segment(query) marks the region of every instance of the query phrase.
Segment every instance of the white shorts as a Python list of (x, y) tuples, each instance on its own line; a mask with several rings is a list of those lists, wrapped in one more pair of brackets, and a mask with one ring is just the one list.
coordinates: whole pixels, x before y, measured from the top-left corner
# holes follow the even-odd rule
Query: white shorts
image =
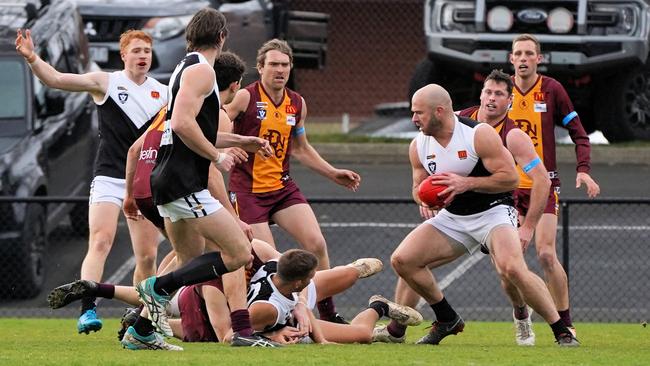
[(105, 176), (96, 176), (91, 183), (90, 188), (89, 201), (89, 205), (102, 202), (111, 202), (121, 207), (125, 196), (125, 179), (114, 178)]
[(219, 201), (212, 197), (208, 190), (204, 189), (203, 191), (197, 192), (163, 205), (156, 205), (161, 216), (169, 218), (173, 223), (182, 219), (192, 219), (207, 216), (217, 211), (223, 207)]
[(463, 245), (470, 254), (474, 253), (482, 245), (486, 245), (490, 234), (493, 229), (499, 226), (506, 225), (511, 227), (516, 230), (517, 226), (517, 213), (514, 207), (506, 205), (499, 205), (482, 212), (470, 215), (457, 215), (450, 213), (445, 209), (439, 211), (437, 215), (424, 222), (431, 225), (452, 239)]
[(187, 288), (187, 286), (183, 286), (177, 290), (172, 297), (168, 303), (166, 307), (166, 313), (167, 313), (169, 317), (176, 318), (180, 318), (179, 298), (181, 293)]

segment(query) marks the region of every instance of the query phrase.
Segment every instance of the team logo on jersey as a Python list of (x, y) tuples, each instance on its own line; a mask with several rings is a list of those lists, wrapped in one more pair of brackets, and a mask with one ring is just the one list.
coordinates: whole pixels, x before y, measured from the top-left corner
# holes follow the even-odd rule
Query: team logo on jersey
[(429, 161), (427, 165), (428, 168), (431, 174), (435, 174), (437, 165), (435, 161)]
[(119, 93), (118, 94), (118, 99), (123, 105), (127, 101), (129, 96), (127, 92), (121, 92)]
[(465, 150), (461, 150), (457, 152), (458, 156), (458, 157), (460, 160), (464, 160), (467, 159), (467, 151)]
[(286, 138), (281, 135), (280, 131), (268, 129), (266, 134), (261, 137), (269, 141), (270, 146), (274, 149), (275, 154), (276, 158), (281, 159), (285, 150), (285, 146)]
[(291, 105), (287, 105), (285, 109), (285, 112), (288, 114), (293, 114), (293, 115), (297, 114), (297, 108), (295, 106)]
[(257, 119), (262, 120), (264, 120), (266, 117), (266, 109), (262, 108), (261, 109), (258, 105), (257, 114)]
[(534, 92), (533, 97), (534, 95), (534, 101), (537, 102), (544, 102), (544, 93), (542, 92)]
[(425, 157), (427, 158), (425, 159), (430, 160), (435, 159), (436, 155), (434, 154), (432, 154)]
[(519, 102), (519, 107), (522, 109), (527, 109), (528, 105), (528, 104), (525, 99), (522, 98)]
[(151, 97), (155, 99), (159, 99), (160, 97), (160, 93), (157, 91), (151, 91)]

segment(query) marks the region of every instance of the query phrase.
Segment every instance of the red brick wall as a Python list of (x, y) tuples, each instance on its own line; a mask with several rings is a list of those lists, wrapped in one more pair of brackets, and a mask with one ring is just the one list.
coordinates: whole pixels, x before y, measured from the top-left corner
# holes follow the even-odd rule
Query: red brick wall
[(423, 30), (423, 0), (295, 0), (290, 2), (293, 9), (325, 12), (330, 14), (327, 61), (324, 70), (296, 70), (297, 89), (305, 97), (312, 117), (338, 117), (343, 113), (348, 113), (354, 117), (359, 118), (371, 115), (375, 105), (379, 103), (405, 101), (410, 78), (415, 66), (425, 55), (425, 44)]

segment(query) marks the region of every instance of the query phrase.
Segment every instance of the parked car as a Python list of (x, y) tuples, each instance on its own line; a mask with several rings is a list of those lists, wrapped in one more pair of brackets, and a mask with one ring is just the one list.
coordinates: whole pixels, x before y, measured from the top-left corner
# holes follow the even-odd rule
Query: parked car
[(650, 62), (648, 58), (650, 47), (650, 0), (615, 0), (542, 1), (532, 0), (509, 1), (505, 0), (426, 0), (424, 6), (424, 28), (428, 53), (417, 67), (410, 84), (409, 97), (420, 87), (431, 82), (441, 83), (451, 91), (457, 108), (477, 103), (482, 80), (494, 67), (511, 72), (508, 56), (513, 38), (520, 33), (532, 33), (539, 39), (544, 59), (539, 70), (559, 80), (566, 88), (587, 130), (600, 129), (610, 141), (637, 139), (650, 140)]
[(167, 83), (176, 65), (186, 53), (184, 29), (195, 12), (209, 6), (217, 9), (225, 15), (228, 21), (229, 35), (225, 47), (243, 58), (248, 67), (244, 80), (244, 85), (257, 78), (255, 67), (257, 49), (267, 40), (274, 37), (286, 39), (294, 50), (294, 66), (300, 68), (321, 68), (325, 63), (328, 14), (313, 12), (289, 11), (287, 1), (257, 0), (220, 1), (216, 0), (77, 0), (84, 23), (84, 30), (90, 41), (91, 58), (104, 70), (114, 70), (123, 68), (119, 52), (119, 35), (128, 29), (142, 29), (150, 33), (154, 38), (153, 57), (150, 75), (163, 83)]
[[(41, 58), (63, 72), (86, 73), (94, 66), (89, 57), (87, 39), (83, 31), (84, 26), (74, 4), (66, 0), (40, 2), (15, 0), (11, 3), (0, 4), (0, 173), (0, 194), (5, 199), (53, 196), (86, 196), (89, 190), (97, 141), (96, 109), (90, 97), (84, 93), (68, 93), (48, 88), (33, 76), (26, 62), (15, 51), (16, 28), (29, 28), (36, 43), (35, 50)], [(45, 276), (45, 257), (49, 231), (70, 215), (73, 228), (81, 232), (87, 231), (87, 202), (47, 204), (1, 201), (0, 206), (0, 296), (23, 298), (32, 297), (39, 293)]]

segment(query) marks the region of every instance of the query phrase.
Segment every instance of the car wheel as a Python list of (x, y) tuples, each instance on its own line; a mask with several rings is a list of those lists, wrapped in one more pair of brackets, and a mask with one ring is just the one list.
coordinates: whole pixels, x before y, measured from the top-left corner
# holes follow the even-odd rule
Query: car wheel
[(88, 204), (84, 202), (80, 203), (76, 203), (73, 207), (69, 214), (69, 218), (71, 227), (74, 233), (75, 234), (82, 237), (88, 236), (89, 231), (88, 214)]
[(7, 264), (3, 269), (8, 272), (3, 275), (1, 280), (4, 284), (0, 287), (3, 296), (13, 298), (32, 298), (40, 292), (45, 278), (45, 253), (47, 246), (46, 216), (44, 207), (40, 204), (28, 204), (23, 226), (20, 237), (14, 239), (11, 252), (5, 257)]
[(636, 139), (643, 140), (650, 140), (650, 67), (643, 67), (627, 73), (617, 75), (603, 81), (598, 89), (595, 106), (598, 119), (598, 125), (608, 140), (612, 142), (625, 141)]
[(408, 95), (408, 100), (410, 105), (412, 97), (417, 90), (431, 83), (435, 82), (436, 75), (435, 74), (436, 69), (433, 61), (429, 58), (425, 58), (417, 65), (415, 69), (412, 77), (409, 84)]

